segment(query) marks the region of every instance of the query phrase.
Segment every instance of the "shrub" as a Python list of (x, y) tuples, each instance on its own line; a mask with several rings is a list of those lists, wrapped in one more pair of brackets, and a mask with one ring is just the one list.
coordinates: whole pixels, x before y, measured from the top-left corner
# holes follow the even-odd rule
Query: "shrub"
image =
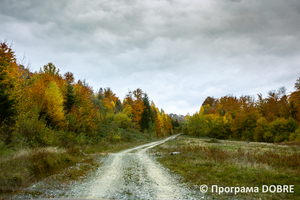
[(18, 115), (16, 118), (15, 128), (13, 133), (14, 139), (14, 143), (18, 145), (19, 146), (24, 146), (28, 145), (33, 146), (37, 146), (43, 143), (42, 137), (46, 127), (46, 123), (43, 119), (39, 119), (39, 110), (36, 105), (35, 107), (31, 108), (28, 112), (24, 112)]
[(296, 141), (300, 142), (300, 127), (296, 129), (295, 132), (290, 135), (289, 140), (290, 141)]
[(188, 131), (190, 135), (193, 135), (198, 137), (202, 136), (206, 136), (208, 131), (208, 128), (206, 124), (204, 116), (200, 114), (197, 113), (190, 117), (189, 122), (189, 126)]
[(257, 120), (257, 125), (254, 132), (254, 136), (253, 137), (254, 141), (259, 142), (263, 142), (265, 141), (264, 137), (264, 133), (268, 131), (268, 124), (267, 120), (263, 117), (262, 117)]
[(13, 133), (11, 132), (13, 132), (12, 128), (9, 127), (6, 123), (2, 123), (2, 126), (0, 123), (0, 149), (6, 145), (10, 144), (12, 141), (12, 137)]
[(124, 128), (122, 129), (129, 130), (132, 126), (133, 128), (133, 124), (131, 118), (129, 118), (127, 114), (123, 113), (120, 113), (116, 114), (113, 118), (113, 122), (120, 128)]
[(266, 142), (270, 142), (270, 143), (274, 141), (274, 137), (272, 133), (273, 132), (268, 131), (264, 133), (263, 137)]
[(110, 130), (107, 134), (107, 139), (112, 142), (117, 142), (121, 140), (121, 131), (118, 127), (114, 127), (114, 128)]
[(74, 133), (70, 131), (66, 131), (58, 130), (60, 131), (56, 131), (55, 134), (57, 136), (55, 136), (58, 140), (60, 145), (65, 147), (69, 147), (74, 145), (75, 142), (76, 144), (76, 138), (75, 133)]
[(275, 144), (276, 143), (285, 141), (284, 140), (284, 136), (282, 135), (276, 135), (274, 139)]
[(208, 136), (210, 137), (214, 137), (220, 139), (225, 139), (229, 137), (232, 133), (230, 129), (231, 123), (230, 117), (223, 116), (219, 116), (214, 114), (210, 114), (205, 116), (205, 122), (207, 123), (208, 129)]
[(289, 137), (291, 133), (295, 132), (297, 125), (295, 121), (291, 118), (287, 120), (288, 119), (281, 118), (277, 118), (277, 119), (269, 124), (269, 129), (272, 134), (274, 138), (274, 141), (276, 137), (276, 142), (281, 142), (285, 140), (289, 140)]

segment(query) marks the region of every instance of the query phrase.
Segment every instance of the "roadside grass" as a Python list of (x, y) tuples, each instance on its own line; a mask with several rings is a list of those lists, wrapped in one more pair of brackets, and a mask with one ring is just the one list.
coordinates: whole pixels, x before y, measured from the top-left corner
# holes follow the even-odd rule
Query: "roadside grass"
[(66, 149), (58, 148), (41, 148), (37, 149), (22, 149), (8, 155), (2, 156), (0, 159), (0, 194), (4, 194), (16, 191), (21, 189), (27, 187), (34, 182), (51, 175), (57, 173), (61, 170), (81, 162), (86, 162), (91, 163), (92, 161), (80, 154), (80, 150), (77, 148), (70, 148)]
[[(27, 187), (52, 175), (57, 174), (75, 165), (86, 166), (85, 164), (92, 166), (94, 171), (99, 165), (97, 159), (101, 156), (116, 152), (153, 141), (158, 140), (158, 138), (150, 137), (147, 136), (124, 141), (112, 142), (101, 141), (96, 144), (84, 145), (80, 145), (68, 148), (50, 147), (30, 149), (2, 149), (0, 152), (0, 199), (5, 199), (12, 195), (25, 191)], [(68, 182), (79, 179), (86, 176), (88, 171), (91, 171), (91, 167), (86, 169), (81, 167), (79, 168), (75, 168), (63, 176), (60, 177), (60, 182)]]
[[(196, 138), (184, 135), (165, 143), (154, 149), (164, 156), (157, 158), (161, 163), (172, 171), (180, 175), (185, 179), (182, 181), (188, 183), (193, 189), (195, 185), (207, 184), (210, 189), (212, 185), (216, 185), (220, 187), (259, 187), (259, 193), (240, 193), (236, 195), (228, 193), (219, 194), (213, 193), (209, 190), (207, 197), (222, 199), (230, 199), (234, 198), (251, 199), (255, 198), (268, 199), (300, 199), (300, 146), (294, 145), (293, 146), (264, 143), (220, 140), (205, 138)], [(294, 185), (294, 193), (262, 193), (262, 185)], [(180, 152), (179, 154), (171, 155), (172, 152)]]

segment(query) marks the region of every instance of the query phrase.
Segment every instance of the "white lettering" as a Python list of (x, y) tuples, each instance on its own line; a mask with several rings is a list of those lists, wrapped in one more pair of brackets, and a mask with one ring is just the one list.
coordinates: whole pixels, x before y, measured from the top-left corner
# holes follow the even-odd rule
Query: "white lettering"
[(240, 188), (239, 187), (235, 187), (235, 192), (234, 193), (236, 194), (240, 192)]
[[(275, 185), (271, 185), (270, 187), (269, 185), (269, 190), (271, 193), (275, 193), (276, 191), (276, 186)], [(273, 187), (273, 191), (272, 189)]]
[[(219, 194), (224, 193), (232, 193), (236, 194), (241, 193), (259, 193), (261, 188), (257, 187), (219, 187), (216, 185), (212, 185), (212, 192), (215, 192)], [(269, 192), (272, 193), (294, 193), (294, 185), (269, 185), (271, 186), (266, 185), (262, 185), (262, 191), (260, 192), (265, 193)]]
[(289, 187), (289, 191), (290, 193), (294, 193), (294, 185), (290, 185)]
[(235, 187), (231, 187), (231, 188), (230, 192), (233, 193)]
[(225, 192), (228, 193), (230, 192), (230, 188), (229, 187), (225, 187)]
[(268, 192), (268, 188), (269, 189), (267, 185), (262, 185), (262, 192), (264, 193)]
[(223, 193), (224, 191), (224, 187), (219, 187), (219, 194)]
[(283, 188), (283, 193), (286, 193), (287, 192), (288, 194), (289, 190), (289, 186), (288, 185), (284, 185)]
[(282, 186), (281, 185), (277, 185), (277, 193), (281, 193), (282, 191)]
[(252, 192), (253, 194), (253, 187), (246, 187), (246, 193), (248, 193)]
[(214, 192), (214, 187), (216, 190), (217, 193), (218, 187), (217, 185), (212, 185), (212, 192)]
[(245, 193), (245, 187), (241, 187), (241, 192), (244, 193)]

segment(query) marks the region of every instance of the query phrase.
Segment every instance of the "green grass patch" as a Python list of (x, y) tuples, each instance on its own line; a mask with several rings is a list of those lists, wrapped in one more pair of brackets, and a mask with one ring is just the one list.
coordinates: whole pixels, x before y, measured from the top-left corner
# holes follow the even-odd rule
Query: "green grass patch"
[[(220, 187), (259, 187), (261, 191), (262, 185), (294, 185), (295, 194), (279, 193), (274, 194), (270, 193), (250, 193), (234, 195), (236, 197), (244, 199), (250, 198), (275, 199), (300, 199), (300, 147), (281, 146), (273, 144), (255, 143), (250, 143), (234, 141), (220, 140), (211, 142), (211, 139), (203, 138), (195, 138), (187, 136), (180, 136), (173, 140), (155, 148), (163, 156), (158, 159), (163, 165), (184, 178), (183, 182), (189, 183), (191, 187), (198, 185), (207, 184), (210, 189), (212, 185), (217, 185)], [(233, 195), (219, 195), (215, 193), (207, 193), (207, 196), (223, 199), (231, 199)], [(173, 156), (171, 152), (181, 152)]]
[[(73, 147), (65, 148), (51, 147), (31, 149), (20, 149), (16, 150), (7, 148), (2, 150), (0, 155), (0, 199), (10, 194), (26, 190), (27, 187), (47, 177), (61, 172), (66, 169), (79, 164), (84, 164), (79, 168), (75, 168), (59, 179), (63, 182), (64, 181), (76, 180), (81, 177), (85, 177), (87, 172), (92, 169), (81, 167), (83, 166), (90, 166), (85, 164), (91, 164), (94, 166), (98, 165), (96, 160), (101, 155), (107, 155), (107, 153), (113, 153), (139, 145), (158, 140), (158, 138), (152, 137), (147, 134), (141, 134), (141, 136), (137, 136), (129, 140), (114, 142), (101, 141), (96, 144), (85, 145)], [(98, 153), (104, 153), (102, 154), (96, 154)]]
[(80, 162), (85, 161), (85, 157), (81, 155), (78, 149), (68, 148), (70, 149), (44, 148), (29, 150), (19, 150), (14, 153), (1, 158), (0, 161), (0, 192), (3, 193), (9, 192), (9, 191), (26, 187), (32, 183), (50, 175), (58, 172), (63, 169), (73, 165)]

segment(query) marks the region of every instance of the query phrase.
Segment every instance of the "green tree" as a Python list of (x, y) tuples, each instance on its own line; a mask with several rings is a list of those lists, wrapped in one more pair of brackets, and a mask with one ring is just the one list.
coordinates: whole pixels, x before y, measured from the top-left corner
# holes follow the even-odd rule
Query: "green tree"
[(288, 141), (291, 133), (295, 132), (296, 128), (297, 128), (297, 124), (294, 119), (291, 118), (287, 120), (288, 119), (281, 118), (277, 118), (277, 119), (269, 124), (270, 131), (274, 140), (274, 142), (279, 142)]
[(295, 141), (300, 142), (300, 127), (296, 129), (295, 132), (290, 135), (289, 140), (290, 141)]
[(171, 121), (172, 125), (173, 128), (178, 127), (180, 127), (180, 123), (179, 123), (178, 119), (176, 119), (172, 118), (171, 120), (173, 121)]
[(142, 130), (148, 130), (149, 128), (149, 124), (152, 122), (154, 122), (153, 115), (151, 111), (151, 109), (149, 99), (147, 94), (145, 92), (143, 99), (144, 107), (142, 115), (140, 122), (141, 131)]
[(189, 118), (189, 126), (188, 131), (190, 135), (193, 135), (198, 137), (202, 136), (206, 136), (208, 131), (208, 128), (206, 123), (205, 120), (204, 116), (198, 113), (195, 113), (194, 115)]
[(75, 93), (73, 87), (69, 81), (67, 84), (67, 91), (65, 96), (64, 107), (64, 108), (67, 112), (68, 113), (70, 112), (73, 105), (75, 105), (76, 99)]
[(130, 130), (130, 128), (134, 127), (134, 125), (131, 118), (128, 117), (127, 114), (123, 113), (119, 113), (115, 115), (114, 114), (113, 120), (114, 124), (115, 122), (119, 128), (122, 128), (126, 130)]
[(18, 67), (14, 53), (10, 47), (5, 43), (1, 41), (0, 46), (0, 123), (1, 123), (6, 119), (8, 119), (14, 115), (15, 111), (13, 107), (15, 102), (13, 95), (14, 90), (17, 88), (19, 76), (18, 78)]
[(52, 76), (60, 76), (59, 71), (60, 70), (56, 68), (54, 64), (50, 62), (51, 63), (47, 63), (49, 64), (43, 66), (43, 69), (40, 69), (40, 72), (41, 74), (44, 73), (50, 74)]
[(269, 131), (268, 127), (268, 123), (266, 119), (263, 117), (262, 117), (257, 120), (257, 124), (254, 132), (254, 141), (259, 142), (263, 142), (265, 141), (264, 136), (265, 133)]
[(232, 121), (231, 117), (227, 116), (219, 116), (215, 114), (205, 115), (205, 120), (207, 124), (208, 128), (208, 136), (211, 137), (221, 139), (225, 139), (229, 138), (232, 133), (230, 127), (231, 129), (231, 121)]
[(116, 113), (122, 112), (123, 108), (121, 101), (118, 99), (117, 98), (114, 109), (115, 110), (115, 114)]

